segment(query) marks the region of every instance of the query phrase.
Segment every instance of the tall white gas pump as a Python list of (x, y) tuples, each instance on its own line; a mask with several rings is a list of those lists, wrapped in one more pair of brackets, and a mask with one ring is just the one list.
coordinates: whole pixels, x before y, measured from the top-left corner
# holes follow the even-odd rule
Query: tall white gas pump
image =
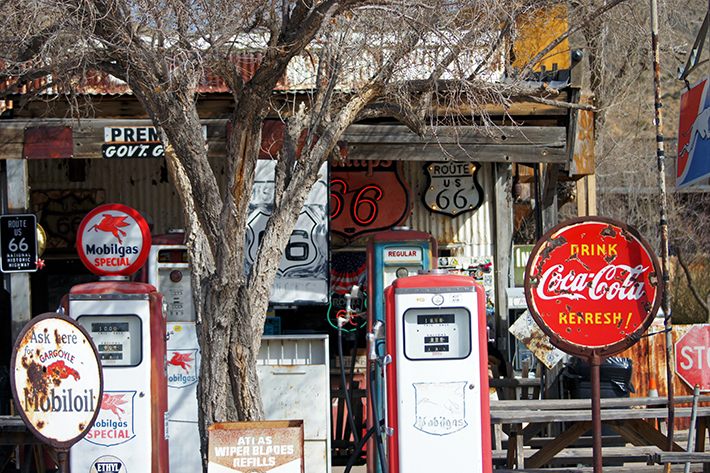
[(90, 270), (101, 277), (99, 282), (74, 286), (62, 301), (63, 309), (89, 332), (97, 348), (103, 371), (104, 389), (100, 411), (94, 426), (83, 439), (72, 447), (70, 453), (70, 470), (76, 473), (94, 473), (108, 471), (121, 473), (143, 471), (155, 473), (169, 472), (166, 360), (166, 322), (163, 306), (163, 297), (152, 285), (128, 281), (128, 276), (138, 270), (146, 260), (150, 246), (150, 234), (147, 224), (137, 211), (119, 204), (109, 204), (94, 209), (82, 221), (77, 232), (77, 248), (81, 259)]
[(201, 471), (200, 442), (198, 420), (197, 387), (200, 358), (199, 346), (196, 331), (196, 320), (192, 295), (187, 247), (184, 243), (184, 232), (176, 232), (154, 236), (149, 256), (145, 268), (148, 283), (154, 286), (165, 297), (167, 324), (167, 371), (170, 444), (171, 444), (170, 467), (171, 473), (189, 473)]
[(492, 471), (489, 401), (488, 387), (485, 289), (470, 277), (447, 274), (445, 270), (421, 270), (419, 275), (394, 280), (385, 292), (386, 318), (386, 348), (393, 361), (386, 368), (386, 404), (388, 440), (387, 445), (388, 473), (401, 473), (444, 470), (448, 471), (487, 472)]

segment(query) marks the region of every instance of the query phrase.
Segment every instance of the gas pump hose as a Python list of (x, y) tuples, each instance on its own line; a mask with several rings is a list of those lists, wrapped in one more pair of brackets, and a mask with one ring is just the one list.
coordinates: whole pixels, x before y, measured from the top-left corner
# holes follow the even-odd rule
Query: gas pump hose
[(376, 402), (374, 398), (376, 394), (376, 385), (375, 381), (377, 373), (375, 368), (376, 366), (375, 362), (370, 363), (370, 405), (372, 406), (371, 410), (373, 417), (373, 429), (375, 430), (377, 447), (382, 473), (388, 473), (387, 460), (385, 455), (383, 442), (380, 427), (380, 421)]
[[(343, 344), (342, 339), (342, 328), (339, 323), (338, 336), (338, 350), (340, 361), (340, 371), (348, 415), (348, 421), (350, 425), (355, 443), (360, 442), (353, 415), (352, 404), (350, 398), (350, 396), (344, 365)], [(354, 369), (354, 362), (351, 368)]]

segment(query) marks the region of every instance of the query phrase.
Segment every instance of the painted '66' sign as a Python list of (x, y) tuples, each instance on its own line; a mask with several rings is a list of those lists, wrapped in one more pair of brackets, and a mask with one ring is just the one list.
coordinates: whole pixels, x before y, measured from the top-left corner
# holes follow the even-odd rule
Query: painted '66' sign
[(455, 217), (465, 212), (477, 210), (483, 202), (483, 191), (477, 179), (478, 165), (470, 162), (430, 162), (425, 165), (424, 169), (428, 178), (428, 183), (426, 191), (422, 197), (424, 205), (432, 211), (447, 214)]

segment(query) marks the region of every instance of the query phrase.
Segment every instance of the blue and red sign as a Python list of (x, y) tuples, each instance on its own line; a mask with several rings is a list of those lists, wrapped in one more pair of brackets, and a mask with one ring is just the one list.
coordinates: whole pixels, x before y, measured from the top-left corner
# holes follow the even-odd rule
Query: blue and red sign
[(709, 76), (707, 76), (681, 95), (678, 143), (678, 152), (676, 176), (676, 188), (685, 187), (710, 177), (710, 83)]

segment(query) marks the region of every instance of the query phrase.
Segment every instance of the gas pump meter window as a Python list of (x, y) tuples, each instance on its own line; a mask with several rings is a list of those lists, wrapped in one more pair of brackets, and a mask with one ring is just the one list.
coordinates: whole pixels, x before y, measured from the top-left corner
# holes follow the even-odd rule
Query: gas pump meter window
[(104, 367), (130, 367), (139, 365), (142, 360), (142, 350), (141, 319), (136, 315), (113, 315), (109, 316), (99, 315), (82, 315), (77, 320), (90, 334), (97, 348), (101, 362)]
[(463, 307), (444, 307), (442, 308), (412, 308), (403, 313), (403, 341), (405, 357), (412, 360), (453, 359), (465, 359), (471, 354), (472, 344), (470, 335), (471, 317), (469, 310)]

